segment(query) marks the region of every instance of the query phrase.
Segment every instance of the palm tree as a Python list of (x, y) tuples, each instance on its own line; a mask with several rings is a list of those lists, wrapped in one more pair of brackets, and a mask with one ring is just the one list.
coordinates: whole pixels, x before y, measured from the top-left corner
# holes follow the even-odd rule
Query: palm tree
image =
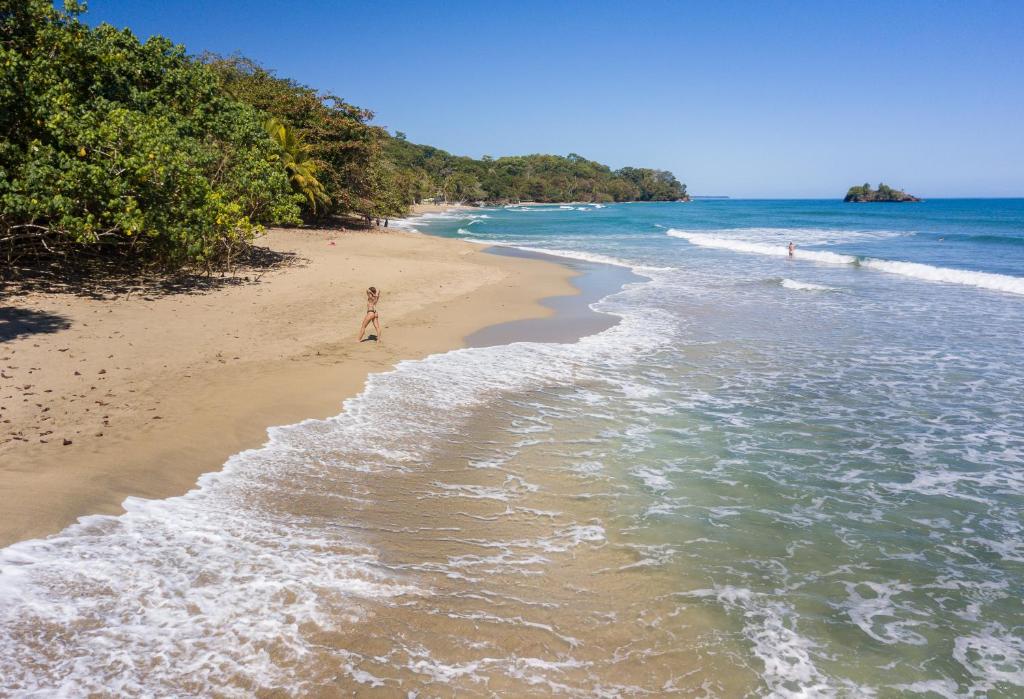
[(265, 122), (265, 127), (268, 133), (279, 149), (278, 155), (288, 174), (292, 189), (303, 196), (311, 213), (316, 215), (319, 207), (329, 205), (331, 200), (322, 184), (317, 178), (317, 163), (311, 156), (309, 147), (303, 143), (301, 137), (295, 130), (273, 116)]

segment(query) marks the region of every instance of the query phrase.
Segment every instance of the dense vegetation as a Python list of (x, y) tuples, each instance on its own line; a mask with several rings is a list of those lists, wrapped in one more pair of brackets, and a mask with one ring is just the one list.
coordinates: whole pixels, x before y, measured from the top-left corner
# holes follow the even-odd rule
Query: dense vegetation
[(410, 143), (400, 131), (391, 137), (384, 129), (367, 124), (373, 113), (351, 106), (336, 96), (317, 93), (310, 88), (279, 77), (246, 58), (206, 55), (201, 59), (217, 73), (227, 94), (269, 114), (301, 133), (335, 211), (380, 218), (405, 214), (409, 205), (428, 199), (464, 202), (505, 203), (523, 201), (659, 201), (687, 199), (686, 188), (668, 171), (626, 167), (616, 171), (572, 153), (568, 156), (536, 155), (477, 159), (453, 155), (438, 148)]
[(668, 171), (627, 167), (613, 172), (609, 167), (574, 154), (568, 156), (538, 155), (493, 158), (486, 156), (479, 160), (452, 155), (440, 149), (408, 142), (403, 134), (399, 133), (387, 143), (387, 156), (404, 171), (415, 174), (408, 179), (414, 187), (406, 194), (409, 200), (436, 196), (447, 200), (496, 202), (501, 203), (523, 201), (554, 202), (673, 201), (687, 198), (686, 188)]
[(921, 200), (901, 190), (894, 189), (883, 183), (879, 184), (877, 190), (872, 190), (870, 184), (866, 183), (860, 186), (854, 186), (850, 187), (844, 199), (845, 202), (914, 202)]
[(236, 56), (226, 57), (206, 54), (199, 60), (218, 77), (224, 93), (251, 106), (297, 132), (297, 139), (313, 166), (313, 173), (328, 199), (317, 211), (307, 210), (307, 215), (324, 215), (332, 213), (349, 213), (371, 218), (380, 218), (404, 214), (412, 200), (404, 194), (411, 189), (403, 173), (386, 157), (385, 147), (390, 138), (385, 129), (368, 124), (373, 112), (351, 105), (338, 96), (318, 92), (292, 80), (281, 78), (248, 59)]
[(635, 168), (616, 170), (574, 154), (472, 159), (408, 141), (370, 123), (373, 113), (275, 74), (242, 57), (188, 56), (184, 48), (158, 36), (141, 43), (131, 32), (103, 25), (92, 29), (78, 19), (85, 7), (72, 0), (60, 11), (48, 0), (5, 0), (0, 7), (0, 253), (7, 264), (43, 257), (71, 262), (92, 258), (125, 260), (132, 268), (213, 268), (229, 265), (264, 225), (293, 225), (334, 214), (358, 215), (367, 219), (400, 216), (422, 199), (472, 202), (673, 200), (686, 198), (686, 189), (670, 172)]
[(76, 6), (65, 12), (55, 10), (49, 0), (23, 0), (6, 4), (0, 19), (0, 241), (8, 259), (29, 255), (119, 255), (146, 263), (174, 266), (189, 264), (209, 267), (230, 260), (252, 237), (257, 223), (299, 223), (300, 199), (293, 194), (264, 125), (265, 117), (252, 107), (224, 95), (214, 74), (186, 56), (183, 49), (160, 37), (141, 43), (130, 32), (103, 26), (92, 30), (76, 19)]

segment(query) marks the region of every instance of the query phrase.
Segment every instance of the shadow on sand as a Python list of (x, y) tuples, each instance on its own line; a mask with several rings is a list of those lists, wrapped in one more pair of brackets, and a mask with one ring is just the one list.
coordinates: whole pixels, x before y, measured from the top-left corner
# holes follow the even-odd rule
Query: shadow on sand
[(69, 328), (71, 324), (64, 316), (22, 308), (6, 307), (0, 307), (0, 343), (6, 342), (21, 336), (43, 333), (52, 333)]
[(65, 263), (54, 261), (42, 261), (4, 273), (0, 278), (0, 293), (11, 295), (23, 295), (31, 293), (60, 293), (99, 299), (120, 296), (139, 295), (153, 297), (167, 295), (204, 293), (221, 288), (256, 283), (264, 273), (276, 269), (305, 264), (305, 260), (294, 253), (277, 251), (258, 245), (250, 248), (242, 257), (238, 258), (232, 271), (210, 274), (186, 272), (172, 275), (160, 274), (140, 274), (130, 269), (130, 265), (101, 260), (89, 260), (70, 269)]

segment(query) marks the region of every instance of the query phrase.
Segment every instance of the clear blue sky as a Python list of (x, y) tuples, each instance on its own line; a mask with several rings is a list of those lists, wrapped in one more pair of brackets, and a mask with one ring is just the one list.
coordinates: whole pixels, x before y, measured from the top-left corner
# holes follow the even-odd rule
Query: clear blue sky
[(142, 37), (162, 33), (194, 52), (242, 53), (287, 76), (375, 111), (377, 124), (406, 132), (410, 139), (469, 156), (576, 152), (616, 167), (629, 164), (670, 169), (695, 193), (758, 197), (835, 197), (853, 183), (881, 180), (925, 196), (1024, 196), (1024, 2), (758, 2), (521, 2), (517, 3), (268, 1), (91, 0), (86, 20), (129, 27)]

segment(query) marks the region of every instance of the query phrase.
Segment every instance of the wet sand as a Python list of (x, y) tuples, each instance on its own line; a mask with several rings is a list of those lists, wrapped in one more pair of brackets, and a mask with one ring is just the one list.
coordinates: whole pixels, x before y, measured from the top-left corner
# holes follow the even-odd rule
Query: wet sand
[(504, 246), (491, 246), (485, 252), (506, 257), (539, 260), (563, 265), (576, 273), (571, 282), (580, 292), (574, 295), (563, 295), (542, 299), (541, 304), (555, 312), (548, 317), (515, 320), (488, 326), (466, 337), (466, 346), (483, 347), (522, 341), (571, 343), (582, 337), (600, 332), (618, 323), (618, 317), (590, 309), (592, 304), (613, 293), (626, 284), (640, 282), (643, 278), (622, 267), (561, 257)]

